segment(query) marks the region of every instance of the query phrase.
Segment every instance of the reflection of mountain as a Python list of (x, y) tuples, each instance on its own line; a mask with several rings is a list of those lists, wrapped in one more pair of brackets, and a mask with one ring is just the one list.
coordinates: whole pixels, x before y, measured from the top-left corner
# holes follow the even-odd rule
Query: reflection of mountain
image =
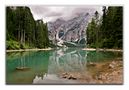
[[(62, 79), (58, 76), (61, 71), (64, 72), (81, 72), (84, 70), (86, 62), (86, 57), (87, 57), (86, 53), (80, 50), (76, 49), (60, 48), (62, 49), (52, 51), (48, 51), (34, 52), (23, 52), (16, 55), (19, 55), (15, 58), (11, 57), (7, 58), (6, 72), (6, 79), (8, 84), (29, 84), (33, 83), (35, 84), (40, 82), (45, 84), (45, 82), (48, 83), (53, 82), (57, 83), (59, 82), (66, 83), (64, 82), (70, 83), (74, 82), (72, 81)], [(25, 70), (16, 70), (16, 67), (28, 67), (31, 69)]]
[[(86, 56), (87, 56), (85, 52), (81, 51), (80, 52), (76, 50), (66, 50), (68, 49), (64, 50), (63, 48), (59, 50), (53, 52), (52, 57), (51, 55), (49, 59), (49, 63), (48, 72), (49, 74), (58, 73), (62, 71), (68, 72), (68, 71), (72, 72), (76, 72), (77, 70), (77, 72), (83, 70), (85, 68), (86, 60)], [(81, 54), (82, 53), (84, 54)]]
[(68, 49), (67, 51), (67, 48), (61, 48), (61, 49), (53, 51), (50, 57), (49, 56), (49, 61), (48, 70), (46, 74), (39, 77), (40, 76), (36, 76), (33, 81), (34, 84), (38, 84), (36, 83), (43, 84), (52, 84), (56, 83), (61, 84), (61, 83), (66, 84), (64, 83), (68, 84), (68, 83), (70, 84), (77, 83), (77, 82), (73, 80), (63, 79), (58, 76), (59, 74), (63, 72), (63, 73), (66, 72), (78, 72), (82, 73), (85, 69), (86, 68), (86, 64), (87, 60), (86, 62), (87, 53), (84, 51), (78, 51), (73, 49), (72, 51), (72, 49), (70, 50)]
[[(63, 46), (61, 45), (66, 44), (67, 46), (67, 42), (69, 44), (75, 45), (75, 46), (79, 44), (81, 44), (85, 45), (86, 41), (86, 33), (85, 31), (87, 30), (85, 30), (90, 19), (90, 16), (87, 12), (86, 14), (84, 13), (81, 14), (71, 19), (66, 21), (61, 19), (57, 19), (55, 22), (49, 22), (48, 24), (49, 38), (53, 43), (58, 45), (59, 46)], [(71, 42), (73, 43), (70, 43)]]
[[(56, 83), (71, 83), (74, 81), (70, 81), (65, 79), (60, 78), (59, 75), (65, 72), (76, 73), (82, 73), (87, 72), (86, 68), (89, 68), (86, 66), (87, 62), (99, 62), (108, 61), (117, 58), (122, 57), (122, 53), (120, 52), (101, 52), (80, 50), (76, 48), (61, 48), (57, 50), (48, 51), (30, 52), (15, 53), (9, 54), (8, 55), (6, 62), (6, 83), (9, 84), (32, 84), (32, 83), (36, 84), (41, 83), (39, 84)], [(23, 67), (23, 66), (31, 68), (29, 70), (25, 70), (21, 71), (22, 70), (16, 70), (16, 67)], [(88, 55), (87, 53), (88, 51)]]

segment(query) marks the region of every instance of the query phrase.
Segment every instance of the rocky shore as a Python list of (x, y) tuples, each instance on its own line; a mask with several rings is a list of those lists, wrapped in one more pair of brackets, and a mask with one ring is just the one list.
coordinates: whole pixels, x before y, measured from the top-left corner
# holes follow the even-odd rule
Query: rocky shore
[(122, 84), (123, 82), (123, 61), (121, 60), (114, 60), (112, 61), (100, 63), (88, 63), (86, 67), (86, 71), (84, 72), (64, 72), (60, 74), (60, 77), (63, 78), (71, 80), (75, 80), (77, 81), (81, 84)]

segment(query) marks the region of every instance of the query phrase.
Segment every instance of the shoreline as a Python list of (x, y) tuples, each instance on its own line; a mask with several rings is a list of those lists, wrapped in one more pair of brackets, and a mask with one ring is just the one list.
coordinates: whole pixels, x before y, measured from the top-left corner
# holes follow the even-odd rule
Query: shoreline
[(45, 48), (41, 49), (36, 48), (32, 49), (25, 49), (13, 50), (6, 50), (6, 52), (15, 52), (28, 51), (45, 51), (52, 50), (52, 48)]
[(123, 63), (120, 59), (119, 61), (115, 60), (113, 61), (112, 61), (101, 63), (94, 63), (94, 65), (92, 64), (87, 65), (88, 69), (87, 67), (87, 72), (84, 72), (83, 74), (79, 72), (62, 72), (60, 75), (61, 78), (64, 78), (68, 80), (74, 80), (78, 82), (80, 84), (122, 84), (123, 82)]
[[(99, 48), (98, 51), (110, 51), (119, 52), (123, 52), (123, 50), (121, 49), (103, 49)], [(98, 49), (92, 48), (83, 48), (82, 50), (95, 51)]]
[[(28, 51), (42, 51), (53, 50), (53, 48), (49, 48), (51, 47), (47, 48), (44, 48), (40, 49), (36, 48), (32, 49), (24, 49), (10, 50), (6, 50), (6, 52), (15, 52)], [(123, 50), (121, 49), (103, 49), (99, 48), (98, 51), (108, 51), (119, 52), (123, 52)], [(82, 50), (92, 51), (96, 51), (96, 49), (94, 48), (83, 48)]]

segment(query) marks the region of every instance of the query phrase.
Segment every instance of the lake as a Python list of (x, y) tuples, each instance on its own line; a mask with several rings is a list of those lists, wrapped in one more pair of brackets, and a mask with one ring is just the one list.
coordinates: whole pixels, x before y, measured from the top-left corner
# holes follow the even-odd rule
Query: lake
[(74, 73), (75, 72), (80, 73), (84, 74), (82, 73), (88, 72), (89, 69), (87, 68), (92, 68), (87, 66), (88, 63), (100, 63), (110, 61), (112, 61), (119, 58), (122, 58), (122, 52), (111, 52), (98, 51), (100, 52), (93, 51), (89, 51), (83, 50), (80, 48), (58, 48), (60, 49), (56, 49), (47, 51), (35, 51), (17, 52), (8, 52), (6, 56), (6, 83), (9, 84), (74, 84), (79, 83), (78, 80), (70, 80), (66, 78), (62, 78), (60, 75), (63, 73), (68, 72)]

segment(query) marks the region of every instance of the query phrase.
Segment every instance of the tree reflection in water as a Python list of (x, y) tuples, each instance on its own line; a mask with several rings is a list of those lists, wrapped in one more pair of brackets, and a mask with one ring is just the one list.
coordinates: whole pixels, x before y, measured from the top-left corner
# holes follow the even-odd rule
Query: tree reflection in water
[(33, 81), (33, 83), (58, 83), (62, 82), (65, 83), (64, 81), (73, 83), (73, 81), (68, 81), (64, 80), (58, 76), (60, 73), (67, 72), (78, 72), (83, 73), (86, 68), (87, 58), (86, 60), (87, 56), (87, 52), (77, 49), (75, 50), (76, 49), (71, 50), (73, 49), (70, 50), (66, 48), (61, 48), (61, 49), (53, 51), (50, 57), (49, 58), (48, 70), (46, 74), (44, 76), (43, 74), (43, 79), (37, 75)]

